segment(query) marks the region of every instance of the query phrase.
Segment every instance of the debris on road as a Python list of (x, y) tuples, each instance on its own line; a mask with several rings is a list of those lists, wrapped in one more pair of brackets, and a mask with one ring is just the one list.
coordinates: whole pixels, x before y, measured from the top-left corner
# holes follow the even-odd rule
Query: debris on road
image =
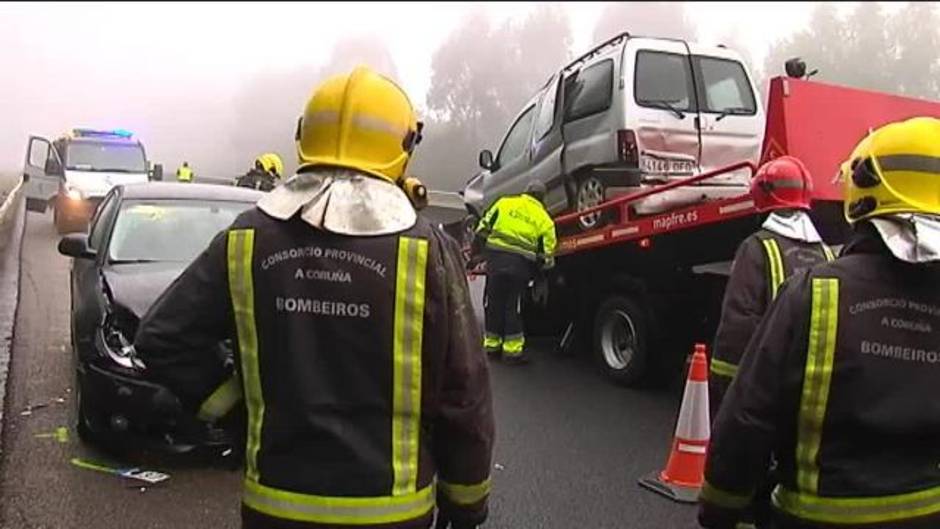
[(41, 433), (35, 434), (34, 438), (52, 438), (56, 439), (60, 443), (67, 443), (69, 440), (69, 435), (68, 428), (64, 427), (59, 427), (53, 432)]
[(498, 463), (495, 463), (494, 465), (494, 469), (500, 471), (505, 469), (506, 468), (502, 465)]
[(110, 467), (103, 464), (89, 461), (79, 458), (72, 458), (71, 464), (80, 468), (101, 472), (146, 482), (150, 484), (155, 484), (163, 482), (171, 477), (167, 474), (150, 470), (142, 470), (136, 467), (128, 468)]
[(24, 410), (20, 412), (20, 416), (28, 416), (32, 415), (33, 411), (35, 411), (49, 406), (48, 402), (47, 403), (39, 404), (31, 405), (27, 406)]
[(20, 412), (20, 416), (30, 416), (35, 411), (48, 407), (54, 403), (61, 404), (66, 402), (65, 398), (61, 397), (57, 397), (49, 401), (35, 404), (29, 405)]

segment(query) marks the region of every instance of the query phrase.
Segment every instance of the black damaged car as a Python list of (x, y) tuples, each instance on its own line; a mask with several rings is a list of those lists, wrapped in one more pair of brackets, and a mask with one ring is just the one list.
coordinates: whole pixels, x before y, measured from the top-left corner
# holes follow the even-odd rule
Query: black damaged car
[[(108, 448), (145, 448), (178, 453), (202, 449), (217, 453), (234, 447), (231, 431), (202, 421), (182, 410), (178, 400), (169, 390), (148, 380), (146, 367), (136, 356), (132, 343), (139, 322), (151, 305), (165, 289), (208, 244), (217, 233), (231, 224), (238, 214), (251, 207), (264, 194), (250, 189), (216, 185), (153, 182), (116, 187), (106, 196), (95, 213), (87, 233), (71, 233), (61, 239), (58, 248), (60, 253), (73, 258), (71, 272), (71, 336), (77, 374), (77, 431), (84, 441)], [(230, 343), (224, 341), (216, 350), (230, 374), (233, 362)]]

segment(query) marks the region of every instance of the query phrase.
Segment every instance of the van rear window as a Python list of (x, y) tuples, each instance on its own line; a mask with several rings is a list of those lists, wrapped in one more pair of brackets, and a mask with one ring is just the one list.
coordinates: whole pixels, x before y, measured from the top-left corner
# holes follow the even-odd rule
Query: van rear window
[(637, 104), (644, 107), (663, 108), (665, 103), (678, 110), (685, 111), (693, 111), (695, 107), (691, 68), (687, 56), (679, 54), (647, 50), (642, 50), (637, 52), (635, 71), (635, 78), (634, 97)]
[(736, 61), (711, 57), (695, 56), (693, 60), (700, 72), (703, 86), (700, 94), (702, 112), (750, 115), (756, 114), (756, 101), (745, 70), (742, 64)]
[(613, 60), (607, 59), (594, 64), (580, 71), (571, 83), (566, 78), (566, 94), (565, 99), (567, 106), (565, 116), (565, 122), (577, 120), (608, 109), (611, 105), (613, 86)]

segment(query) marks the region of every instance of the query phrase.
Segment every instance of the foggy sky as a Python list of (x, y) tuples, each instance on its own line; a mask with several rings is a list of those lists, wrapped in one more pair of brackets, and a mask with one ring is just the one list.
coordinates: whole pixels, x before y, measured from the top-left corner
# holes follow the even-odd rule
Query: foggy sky
[[(334, 44), (350, 37), (378, 39), (388, 51), (400, 81), (420, 110), (430, 83), (430, 57), (464, 15), (481, 8), (495, 21), (525, 16), (534, 5), (526, 3), (457, 4), (393, 3), (371, 4), (222, 3), (146, 4), (0, 4), (0, 146), (0, 170), (20, 170), (29, 134), (56, 136), (75, 126), (126, 128), (143, 140), (150, 159), (163, 164), (168, 175), (185, 158), (200, 175), (230, 177), (245, 171), (255, 155), (272, 147), (258, 144), (256, 152), (233, 150), (232, 129), (262, 125), (280, 135), (293, 133), (294, 121), (261, 124), (240, 122), (233, 106), (243, 84), (269, 74), (306, 68), (315, 73), (328, 59)], [(688, 8), (703, 43), (724, 41), (743, 50), (759, 68), (768, 44), (805, 25), (813, 4), (776, 3), (768, 4), (695, 3)], [(564, 4), (572, 24), (574, 53), (586, 51), (603, 2)], [(284, 95), (310, 93), (311, 85), (284, 90)], [(294, 158), (294, 152), (279, 152), (285, 159)]]

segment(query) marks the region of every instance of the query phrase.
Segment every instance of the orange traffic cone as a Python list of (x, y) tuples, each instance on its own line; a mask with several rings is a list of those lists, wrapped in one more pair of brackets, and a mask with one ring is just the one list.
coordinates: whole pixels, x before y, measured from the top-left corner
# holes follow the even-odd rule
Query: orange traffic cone
[(707, 379), (708, 366), (704, 344), (696, 344), (687, 380), (671, 450), (665, 469), (661, 472), (652, 474), (639, 480), (640, 485), (676, 501), (686, 503), (695, 503), (702, 485), (707, 448), (710, 436), (709, 403)]

